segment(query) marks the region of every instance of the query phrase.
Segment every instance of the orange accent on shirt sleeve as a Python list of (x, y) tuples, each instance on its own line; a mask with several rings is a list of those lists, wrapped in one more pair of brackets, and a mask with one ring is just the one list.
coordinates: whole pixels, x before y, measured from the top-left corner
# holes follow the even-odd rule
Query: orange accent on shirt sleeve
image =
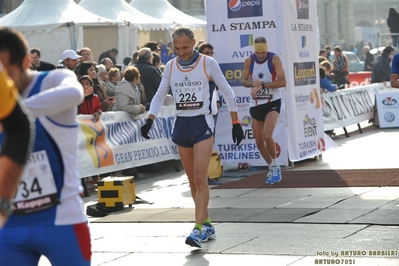
[(0, 120), (4, 119), (5, 118), (13, 111), (15, 107), (17, 102), (18, 92), (13, 81), (9, 78), (5, 71), (1, 71), (0, 74)]

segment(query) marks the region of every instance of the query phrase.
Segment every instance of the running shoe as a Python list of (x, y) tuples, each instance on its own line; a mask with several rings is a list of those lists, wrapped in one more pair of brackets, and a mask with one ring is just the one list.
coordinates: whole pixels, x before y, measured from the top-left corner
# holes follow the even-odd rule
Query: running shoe
[(265, 182), (267, 184), (271, 184), (272, 182), (272, 173), (271, 166), (266, 176), (267, 178)]
[(202, 230), (201, 235), (202, 243), (209, 241), (207, 240), (212, 240), (216, 238), (216, 235), (215, 230), (213, 225), (208, 225), (204, 224)]
[(282, 176), (280, 166), (271, 166), (271, 170), (270, 168), (268, 175), (267, 173), (267, 178), (265, 182), (265, 183), (270, 185), (278, 183), (282, 180)]
[(197, 229), (193, 229), (193, 230), (190, 234), (186, 239), (185, 243), (190, 246), (195, 247), (201, 248), (202, 247), (201, 232)]

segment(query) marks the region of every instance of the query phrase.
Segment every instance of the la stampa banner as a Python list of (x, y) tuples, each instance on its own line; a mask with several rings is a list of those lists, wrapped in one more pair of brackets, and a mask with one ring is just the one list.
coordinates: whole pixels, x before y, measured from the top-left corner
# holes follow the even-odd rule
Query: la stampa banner
[[(269, 50), (283, 57), (281, 44), (282, 28), (282, 20), (277, 16), (280, 12), (280, 5), (275, 5), (276, 1), (206, 1), (206, 8), (208, 24), (208, 42), (214, 46), (214, 57), (218, 62), (228, 82), (235, 92), (239, 115), (245, 135), (245, 138), (238, 147), (232, 142), (230, 117), (225, 103), (219, 110), (219, 117), (216, 126), (215, 148), (220, 154), (223, 161), (224, 169), (237, 168), (238, 164), (247, 164), (253, 166), (261, 166), (266, 164), (255, 143), (252, 128), (252, 120), (249, 113), (250, 101), (250, 88), (242, 87), (242, 82), (245, 59), (254, 52), (253, 46), (254, 40), (258, 37), (265, 37), (268, 42)], [(279, 163), (283, 165), (288, 165), (286, 120), (285, 115), (285, 100), (283, 96), (280, 117), (274, 133)]]
[(313, 143), (323, 137), (323, 121), (320, 107), (316, 108), (317, 103), (320, 103), (319, 82), (315, 77), (318, 70), (316, 62), (318, 46), (317, 41), (316, 1), (305, 1), (289, 0), (285, 1), (269, 0), (224, 0), (218, 1), (206, 0), (208, 42), (214, 46), (214, 55), (230, 85), (234, 89), (239, 114), (245, 134), (245, 138), (237, 148), (232, 142), (230, 119), (226, 105), (222, 106), (216, 126), (216, 133), (215, 148), (221, 155), (225, 169), (236, 168), (239, 163), (247, 163), (253, 166), (260, 166), (267, 165), (261, 156), (255, 142), (251, 126), (252, 120), (249, 113), (250, 101), (250, 88), (242, 87), (242, 82), (245, 59), (254, 53), (254, 40), (258, 37), (265, 37), (268, 43), (269, 51), (276, 53), (281, 59), (286, 76), (287, 82), (281, 108), (280, 116), (273, 135), (275, 141), (279, 165), (288, 165), (290, 160), (305, 159), (318, 154), (320, 150), (303, 149), (304, 143)]

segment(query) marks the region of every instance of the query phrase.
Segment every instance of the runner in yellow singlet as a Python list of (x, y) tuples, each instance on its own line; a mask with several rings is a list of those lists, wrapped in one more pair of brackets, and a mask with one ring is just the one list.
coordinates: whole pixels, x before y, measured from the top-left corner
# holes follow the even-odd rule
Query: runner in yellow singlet
[(9, 78), (0, 61), (0, 132), (4, 133), (0, 139), (0, 229), (12, 211), (11, 200), (14, 196), (22, 173), (23, 167), (31, 150), (33, 135), (33, 124), (18, 98), (18, 91), (13, 81)]

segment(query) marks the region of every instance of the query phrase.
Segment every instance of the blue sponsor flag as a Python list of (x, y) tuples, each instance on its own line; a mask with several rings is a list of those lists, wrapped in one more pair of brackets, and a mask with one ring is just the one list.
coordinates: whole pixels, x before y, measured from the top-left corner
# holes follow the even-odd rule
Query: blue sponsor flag
[(246, 47), (249, 46), (253, 46), (253, 35), (251, 34), (248, 34), (244, 35), (240, 35), (240, 48)]
[(302, 36), (301, 42), (302, 46), (301, 48), (307, 47), (306, 46), (306, 36)]

